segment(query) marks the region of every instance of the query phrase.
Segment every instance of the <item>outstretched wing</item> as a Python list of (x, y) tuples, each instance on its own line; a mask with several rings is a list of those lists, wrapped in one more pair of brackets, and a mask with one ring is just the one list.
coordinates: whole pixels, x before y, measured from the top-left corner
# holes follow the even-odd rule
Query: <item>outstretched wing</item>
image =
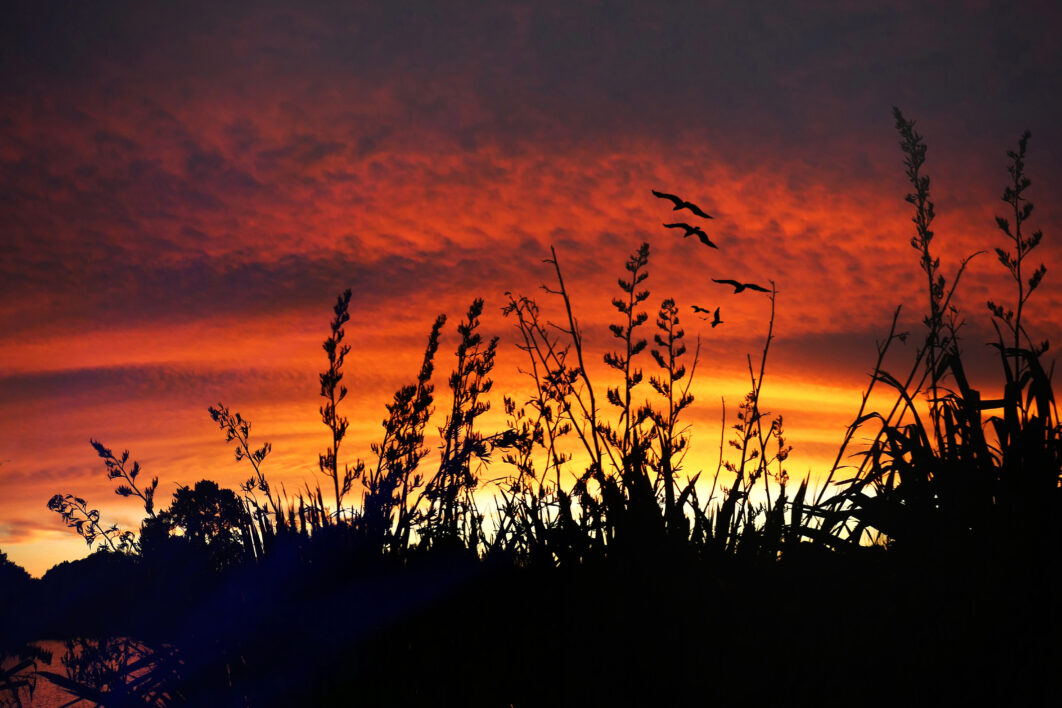
[(710, 314), (710, 309), (702, 307), (695, 305), (690, 305), (694, 312)]
[(753, 283), (745, 283), (745, 288), (756, 291), (765, 293), (769, 293), (771, 291), (768, 289)]
[(680, 198), (671, 194), (660, 192), (654, 189), (652, 192), (655, 197), (672, 201), (675, 206), (675, 209), (679, 209), (684, 205), (684, 201)]
[(691, 226), (685, 223), (681, 223), (664, 224), (662, 225), (668, 228), (681, 228), (685, 230), (688, 234), (692, 230)]
[(729, 285), (733, 287), (737, 290), (742, 284), (735, 280), (729, 279), (714, 279), (713, 277), (712, 281), (721, 284)]
[(690, 202), (684, 202), (685, 206), (692, 212), (696, 215), (708, 219), (712, 219), (712, 216), (704, 212), (701, 208), (694, 204)]
[(700, 241), (704, 244), (710, 247), (714, 248), (718, 248), (718, 246), (712, 242), (709, 238), (706, 233), (699, 229), (697, 229), (696, 232)]

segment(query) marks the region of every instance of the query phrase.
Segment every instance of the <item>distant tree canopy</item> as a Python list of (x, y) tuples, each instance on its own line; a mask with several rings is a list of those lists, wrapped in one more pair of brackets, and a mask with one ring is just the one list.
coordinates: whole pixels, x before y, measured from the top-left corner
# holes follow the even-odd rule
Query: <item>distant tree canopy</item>
[(29, 573), (23, 568), (16, 563), (9, 560), (4, 552), (0, 551), (0, 588), (7, 589), (12, 589), (29, 583), (32, 579)]
[(216, 566), (221, 567), (231, 564), (239, 558), (243, 548), (241, 535), (246, 519), (246, 513), (239, 499), (232, 490), (219, 487), (216, 482), (204, 479), (197, 482), (193, 488), (182, 486), (175, 493), (170, 507), (155, 517), (146, 519), (142, 527), (141, 538), (145, 555), (157, 553), (167, 548), (172, 549), (174, 540), (180, 538), (194, 549), (206, 550)]

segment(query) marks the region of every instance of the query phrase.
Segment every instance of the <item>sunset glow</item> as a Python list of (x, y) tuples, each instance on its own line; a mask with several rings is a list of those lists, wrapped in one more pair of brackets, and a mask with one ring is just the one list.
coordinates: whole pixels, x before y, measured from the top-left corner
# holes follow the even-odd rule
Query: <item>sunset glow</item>
[[(950, 279), (964, 256), (988, 250), (970, 262), (956, 295), (966, 349), (975, 360), (993, 334), (984, 301), (1013, 286), (990, 251), (1003, 242), (993, 220), (1006, 179), (1006, 152), (1030, 128), (1030, 192), (1049, 275), (1027, 313), (1030, 329), (1057, 342), (1062, 325), (1062, 240), (1062, 147), (1057, 8), (1039, 7), (1040, 20), (1027, 23), (989, 2), (927, 21), (911, 7), (838, 12), (831, 2), (801, 13), (741, 2), (706, 10), (698, 3), (543, 8), (540, 3), (462, 4), (387, 11), (359, 2), (244, 11), (219, 3), (72, 5), (49, 13), (24, 3), (3, 31), (0, 147), (0, 550), (35, 575), (89, 551), (45, 504), (56, 493), (76, 493), (122, 528), (138, 528), (142, 509), (116, 496), (88, 440), (131, 451), (167, 503), (176, 488), (208, 477), (235, 488), (247, 475), (206, 410), (220, 401), (253, 422), (252, 441), (274, 445), (264, 470), (290, 491), (322, 483), (316, 460), (331, 440), (319, 414), (323, 342), (337, 293), (353, 288), (343, 414), (351, 418), (345, 461), (368, 457), (395, 389), (415, 379), (431, 324), (439, 312), (449, 316), (436, 364), (437, 416), (444, 411), (457, 323), (475, 297), (486, 300), (483, 333), (502, 337), (485, 427), (503, 427), (502, 395), (525, 396), (530, 389), (512, 321), (501, 315), (507, 292), (534, 298), (558, 322), (563, 305), (539, 287), (555, 278), (544, 260), (555, 247), (592, 360), (591, 376), (614, 386), (600, 358), (614, 347), (608, 329), (624, 261), (644, 240), (650, 244), (646, 337), (663, 298), (675, 298), (691, 351), (700, 337), (686, 474), (716, 470), (723, 399), (730, 416), (749, 387), (747, 354), (758, 364), (771, 305), (760, 293), (733, 294), (712, 277), (776, 284), (777, 311), (761, 406), (784, 420), (793, 452), (786, 465), (790, 478), (818, 480), (835, 456), (897, 305), (910, 340), (892, 351), (888, 363), (906, 374), (926, 309), (891, 106), (900, 105), (926, 138), (936, 206), (937, 252)], [(715, 217), (702, 224), (718, 251), (662, 227), (677, 216), (651, 189), (683, 194)], [(690, 305), (722, 309), (723, 325), (713, 328)], [(506, 474), (499, 459), (482, 477)], [(1026, 51), (1009, 52), (1020, 29)], [(647, 352), (639, 366), (649, 374), (656, 368)]]

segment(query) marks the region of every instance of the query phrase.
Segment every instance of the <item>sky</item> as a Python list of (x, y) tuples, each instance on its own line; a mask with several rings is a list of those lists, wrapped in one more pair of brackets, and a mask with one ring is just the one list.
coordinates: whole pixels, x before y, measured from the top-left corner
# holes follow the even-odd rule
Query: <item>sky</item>
[[(252, 443), (273, 443), (263, 471), (290, 490), (324, 481), (314, 470), (331, 436), (320, 420), (319, 372), (327, 366), (322, 348), (337, 293), (353, 289), (346, 380), (352, 392), (340, 408), (352, 421), (343, 455), (368, 458), (393, 390), (415, 378), (431, 324), (440, 312), (450, 316), (435, 369), (441, 411), (459, 319), (476, 296), (486, 301), (482, 332), (501, 337), (488, 429), (503, 426), (501, 394), (527, 395), (512, 321), (501, 315), (507, 292), (535, 297), (552, 319), (562, 317), (560, 302), (539, 287), (553, 278), (544, 260), (555, 247), (600, 386), (615, 385), (603, 365), (623, 263), (642, 241), (650, 243), (648, 312), (672, 296), (691, 345), (700, 336), (686, 473), (717, 466), (723, 400), (730, 417), (749, 386), (747, 355), (759, 356), (766, 334), (770, 303), (759, 293), (732, 294), (711, 277), (775, 283), (779, 292), (762, 407), (783, 416), (794, 451), (787, 462), (790, 477), (816, 476), (832, 461), (897, 306), (902, 330), (918, 335), (926, 305), (892, 106), (914, 119), (929, 148), (926, 167), (937, 214), (933, 247), (948, 278), (975, 251), (957, 291), (965, 348), (986, 388), (993, 386), (987, 299), (1012, 300), (1014, 287), (990, 251), (1007, 245), (995, 224), (1011, 151), (1024, 130), (1031, 130), (1027, 168), (1047, 278), (1029, 306), (1029, 326), (1038, 338), (1058, 341), (1062, 295), (1059, 280), (1062, 172), (1061, 8), (1050, 2), (843, 3), (579, 2), (448, 2), (157, 3), (4, 2), (0, 53), (0, 550), (36, 575), (89, 549), (45, 504), (54, 493), (76, 493), (119, 526), (136, 528), (144, 510), (116, 496), (89, 438), (130, 453), (159, 482), (158, 503), (205, 476), (233, 487), (249, 475), (206, 412), (221, 401), (253, 422)], [(652, 196), (651, 189), (680, 194), (715, 216), (704, 224), (716, 251), (661, 226), (693, 217)], [(721, 308), (723, 324), (715, 329), (694, 315), (689, 305)], [(910, 364), (917, 335), (888, 359), (898, 372)], [(506, 473), (495, 463), (484, 478)]]

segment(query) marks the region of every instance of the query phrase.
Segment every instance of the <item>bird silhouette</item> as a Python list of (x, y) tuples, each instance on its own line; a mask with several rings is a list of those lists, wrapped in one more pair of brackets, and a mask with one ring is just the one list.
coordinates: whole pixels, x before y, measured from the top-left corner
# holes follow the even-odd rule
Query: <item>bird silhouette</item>
[(709, 219), (714, 218), (706, 213), (699, 207), (695, 204), (684, 200), (677, 196), (661, 192), (652, 189), (653, 195), (659, 198), (670, 200), (675, 205), (673, 210), (679, 210), (684, 208), (688, 209), (694, 214), (703, 218)]
[(767, 293), (772, 292), (768, 289), (753, 283), (742, 283), (738, 281), (730, 279), (712, 279), (715, 283), (730, 285), (734, 287), (734, 294), (740, 293), (747, 289), (759, 292)]
[[(702, 307), (696, 305), (692, 305), (691, 308), (697, 313), (712, 314), (713, 316), (711, 323), (712, 328), (714, 328), (718, 325), (724, 323), (720, 318), (720, 307), (716, 308), (713, 313), (711, 309)], [(708, 317), (701, 317), (705, 320), (708, 320)]]
[(684, 237), (688, 237), (692, 234), (696, 234), (701, 242), (706, 245), (713, 248), (718, 248), (718, 246), (712, 242), (704, 231), (699, 227), (679, 222), (681, 223), (667, 224), (662, 224), (668, 228), (681, 228), (685, 230)]

